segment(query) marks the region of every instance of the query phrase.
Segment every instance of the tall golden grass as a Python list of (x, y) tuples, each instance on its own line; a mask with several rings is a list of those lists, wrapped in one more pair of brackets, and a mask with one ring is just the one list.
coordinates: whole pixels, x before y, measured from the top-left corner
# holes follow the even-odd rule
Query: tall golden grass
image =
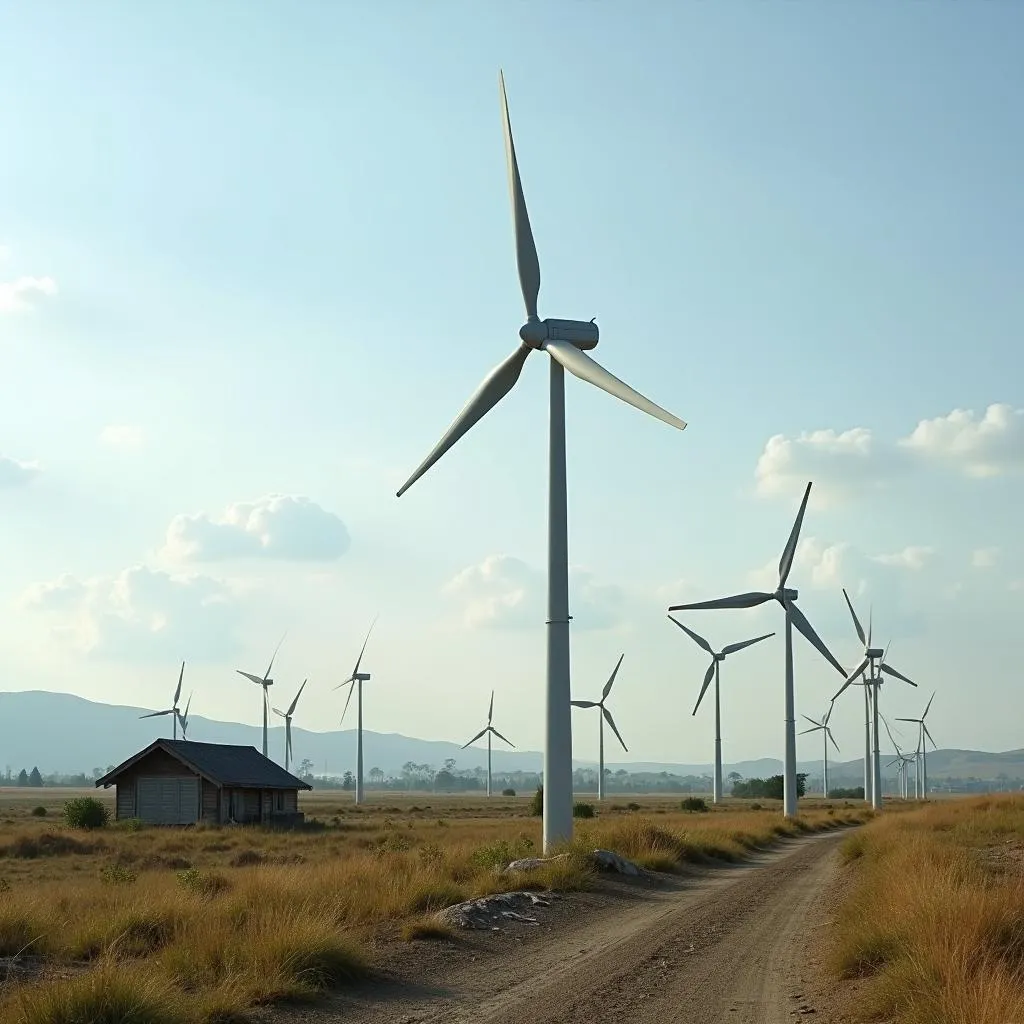
[(351, 805), (307, 804), (328, 822), (321, 830), (275, 832), (255, 827), (167, 829), (118, 826), (87, 832), (69, 830), (47, 818), (32, 818), (28, 807), (0, 806), (0, 952), (38, 966), (36, 977), (0, 985), (0, 1020), (44, 1024), (80, 1022), (158, 1024), (236, 1019), (247, 1007), (288, 999), (307, 999), (365, 973), (374, 941), (444, 937), (430, 914), (464, 899), (519, 887), (571, 890), (592, 884), (592, 875), (584, 850), (605, 846), (652, 869), (675, 870), (688, 860), (737, 859), (777, 838), (861, 820), (864, 812), (839, 806), (813, 809), (795, 823), (766, 810), (718, 810), (705, 814), (683, 814), (677, 801), (646, 800), (640, 812), (612, 803), (595, 819), (579, 826), (572, 856), (523, 877), (498, 872), (509, 860), (540, 851), (540, 820), (529, 815), (524, 801), (492, 801), (428, 797), (354, 809)]
[(842, 850), (853, 878), (839, 910), (832, 952), (833, 966), (841, 976), (866, 978), (858, 999), (862, 1019), (882, 1019), (899, 1024), (1008, 1024), (1024, 1020), (1024, 797), (1000, 796), (937, 803), (903, 814), (881, 817), (845, 840)]

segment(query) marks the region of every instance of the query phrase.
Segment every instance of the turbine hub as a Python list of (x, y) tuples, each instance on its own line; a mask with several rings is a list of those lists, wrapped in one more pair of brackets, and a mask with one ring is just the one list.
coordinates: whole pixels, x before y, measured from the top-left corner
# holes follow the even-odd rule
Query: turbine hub
[(548, 340), (567, 342), (582, 350), (595, 348), (599, 339), (599, 329), (593, 321), (586, 322), (573, 320), (549, 319), (542, 320), (531, 318), (520, 328), (519, 335), (523, 342), (535, 349), (541, 349)]
[(775, 596), (778, 601), (783, 604), (795, 602), (798, 597), (798, 591), (794, 589), (781, 588), (776, 592)]
[(712, 656), (715, 662), (721, 662), (725, 660), (725, 654), (721, 653), (716, 653)]

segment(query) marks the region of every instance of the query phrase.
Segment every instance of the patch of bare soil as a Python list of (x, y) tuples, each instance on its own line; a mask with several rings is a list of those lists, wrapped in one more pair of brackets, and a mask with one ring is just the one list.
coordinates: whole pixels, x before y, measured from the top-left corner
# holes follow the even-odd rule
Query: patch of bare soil
[(843, 1024), (853, 1019), (839, 1008), (821, 962), (831, 903), (838, 893), (838, 832), (787, 841), (741, 865), (691, 870), (686, 876), (603, 881), (595, 891), (560, 898), (531, 925), (513, 922), (496, 932), (466, 932), (453, 941), (384, 947), (379, 952), (380, 969), (375, 978), (314, 1007), (275, 1011), (275, 1024), (332, 1024), (343, 1021), (370, 1024), (476, 1024), (719, 1024), (775, 1024), (801, 1019)]

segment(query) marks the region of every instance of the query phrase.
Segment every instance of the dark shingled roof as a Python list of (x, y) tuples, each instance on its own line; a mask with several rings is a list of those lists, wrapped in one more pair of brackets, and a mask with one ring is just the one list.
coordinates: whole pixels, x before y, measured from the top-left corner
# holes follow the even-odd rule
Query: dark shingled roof
[(117, 776), (154, 750), (163, 749), (214, 783), (226, 786), (266, 789), (312, 789), (309, 784), (286, 771), (251, 746), (231, 745), (167, 739), (159, 739), (95, 782), (97, 786), (110, 784), (116, 781)]

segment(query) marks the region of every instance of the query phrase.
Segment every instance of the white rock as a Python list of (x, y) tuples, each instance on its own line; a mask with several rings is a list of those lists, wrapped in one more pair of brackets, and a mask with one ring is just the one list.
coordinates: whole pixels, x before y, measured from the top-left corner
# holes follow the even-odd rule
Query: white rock
[(538, 920), (534, 917), (521, 913), (520, 910), (550, 906), (552, 897), (524, 891), (506, 892), (464, 902), (441, 910), (435, 915), (439, 920), (450, 926), (466, 929), (499, 930), (498, 925), (510, 921), (538, 925)]
[(633, 862), (626, 859), (612, 851), (600, 849), (595, 849), (592, 855), (599, 870), (611, 871), (626, 875), (637, 876), (642, 874), (642, 869)]

